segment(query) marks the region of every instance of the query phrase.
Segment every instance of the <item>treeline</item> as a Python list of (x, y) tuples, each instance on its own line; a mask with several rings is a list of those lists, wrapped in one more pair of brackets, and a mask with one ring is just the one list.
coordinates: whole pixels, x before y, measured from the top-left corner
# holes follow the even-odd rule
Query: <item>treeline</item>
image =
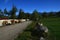
[[(4, 18), (13, 19), (27, 19), (36, 20), (42, 18), (55, 17), (60, 17), (60, 11), (56, 12), (42, 12), (44, 13), (39, 12), (36, 10), (35, 10), (31, 13), (25, 13), (21, 8), (18, 12), (18, 10), (14, 5), (10, 11), (9, 11), (5, 8), (3, 12), (0, 8), (0, 18)], [(17, 12), (20, 14), (16, 15), (16, 13)]]

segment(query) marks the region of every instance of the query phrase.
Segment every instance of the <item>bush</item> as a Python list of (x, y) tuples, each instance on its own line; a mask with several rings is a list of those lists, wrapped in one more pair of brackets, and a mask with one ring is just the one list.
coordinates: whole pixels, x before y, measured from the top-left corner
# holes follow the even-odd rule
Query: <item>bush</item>
[(34, 27), (35, 23), (33, 22), (29, 25), (28, 26), (23, 32), (24, 33), (19, 34), (19, 36), (14, 40), (31, 40), (32, 39), (31, 32)]
[(16, 40), (27, 40), (31, 38), (31, 32), (23, 32), (21, 35), (20, 34)]

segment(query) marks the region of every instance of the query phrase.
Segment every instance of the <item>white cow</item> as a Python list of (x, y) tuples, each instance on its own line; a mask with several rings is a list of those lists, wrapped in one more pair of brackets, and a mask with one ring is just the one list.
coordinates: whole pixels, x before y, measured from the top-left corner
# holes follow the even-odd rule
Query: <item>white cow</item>
[(5, 21), (9, 22), (6, 24), (12, 24), (11, 20), (13, 19), (9, 19)]
[(0, 20), (0, 26), (4, 25), (1, 23), (5, 20)]
[(4, 19), (0, 20), (0, 26), (3, 26), (8, 24), (12, 24), (11, 21), (13, 19)]
[[(7, 22), (7, 20), (0, 20), (0, 26), (3, 26), (5, 21), (6, 22)], [(8, 23), (6, 23), (6, 24), (7, 24)]]
[(21, 22), (25, 22), (27, 20), (25, 19), (20, 19)]

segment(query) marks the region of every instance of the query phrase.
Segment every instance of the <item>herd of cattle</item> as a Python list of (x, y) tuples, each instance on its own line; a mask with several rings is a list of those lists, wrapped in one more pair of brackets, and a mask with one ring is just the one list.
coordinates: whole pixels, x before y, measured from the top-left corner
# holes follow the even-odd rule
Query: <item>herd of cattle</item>
[[(36, 24), (35, 31), (34, 30), (32, 32), (33, 35), (35, 34), (36, 35), (37, 34), (37, 36), (39, 36), (40, 40), (42, 40), (43, 39), (43, 37), (45, 38), (45, 37), (47, 37), (47, 34), (48, 34), (48, 28), (43, 26), (43, 24), (39, 23)], [(29, 21), (29, 19), (2, 19), (2, 20), (0, 20), (0, 26), (6, 26), (7, 25), (15, 24), (15, 23), (21, 23), (21, 22)], [(43, 34), (43, 33), (45, 33)], [(42, 38), (41, 38), (42, 37)]]
[(10, 25), (13, 24), (23, 22), (27, 20), (25, 19), (4, 19), (0, 20), (0, 26)]

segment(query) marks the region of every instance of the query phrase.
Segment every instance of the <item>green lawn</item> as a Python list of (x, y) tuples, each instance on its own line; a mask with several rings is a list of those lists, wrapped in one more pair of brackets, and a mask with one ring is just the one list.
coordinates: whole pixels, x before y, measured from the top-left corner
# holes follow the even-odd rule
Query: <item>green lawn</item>
[[(48, 27), (49, 31), (48, 39), (51, 40), (60, 40), (60, 18), (48, 18), (46, 19), (41, 19), (41, 21), (44, 25), (44, 26)], [(24, 31), (22, 34), (18, 34), (20, 35), (14, 40), (31, 40), (32, 36), (31, 38), (31, 31), (34, 27), (36, 23), (37, 22), (32, 22)], [(35, 37), (34, 39), (36, 39)]]
[(41, 22), (45, 25), (43, 26), (47, 26), (49, 30), (49, 40), (60, 40), (60, 18), (49, 18), (45, 19), (42, 19)]

